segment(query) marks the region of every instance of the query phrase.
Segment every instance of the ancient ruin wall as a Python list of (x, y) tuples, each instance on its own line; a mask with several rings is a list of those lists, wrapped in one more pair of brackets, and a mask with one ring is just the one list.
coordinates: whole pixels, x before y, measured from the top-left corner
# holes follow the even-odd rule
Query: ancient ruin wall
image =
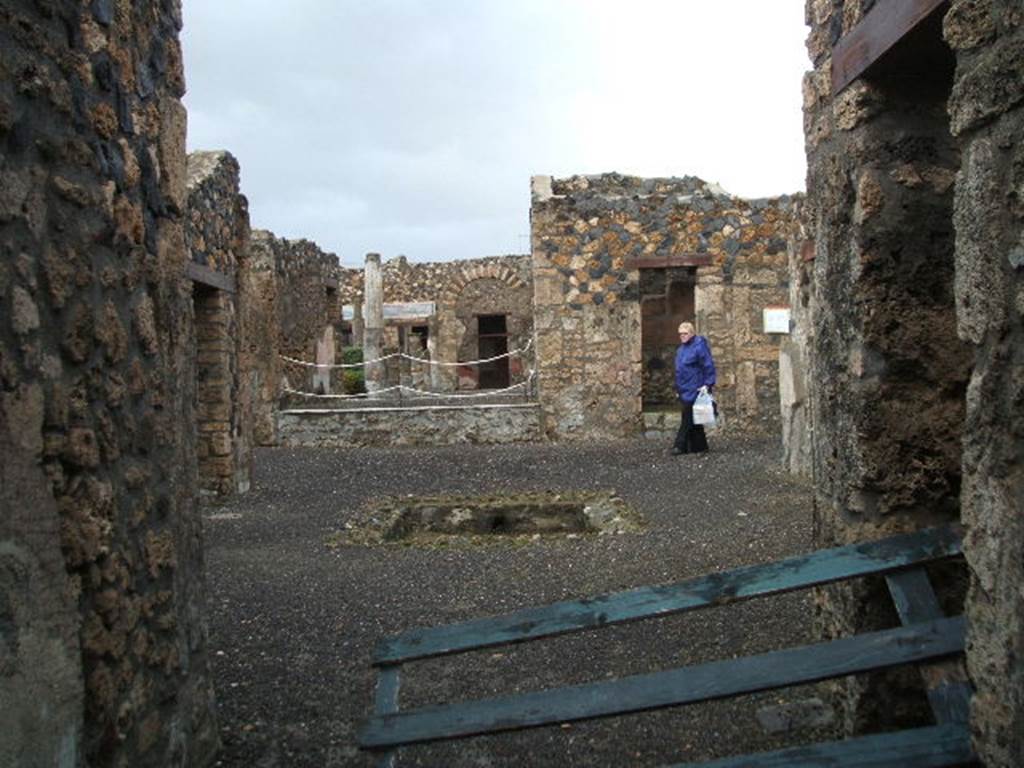
[[(531, 261), (529, 255), (506, 255), (451, 262), (410, 263), (403, 256), (390, 259), (382, 264), (385, 303), (435, 301), (435, 314), (431, 329), (435, 359), (443, 361), (473, 360), (477, 358), (478, 342), (476, 316), (483, 314), (502, 314), (507, 316), (508, 350), (524, 349), (533, 336), (532, 282)], [(362, 300), (363, 270), (345, 269), (342, 274), (340, 290), (344, 304), (353, 304)], [(526, 354), (510, 359), (512, 384), (523, 381), (533, 366), (534, 354), (531, 348)], [(453, 369), (442, 369), (434, 381), (447, 391), (456, 387)]]
[(242, 278), (246, 285), (244, 291), (251, 302), (251, 310), (246, 310), (250, 340), (244, 366), (251, 371), (255, 430), (257, 444), (271, 444), (275, 441), (274, 418), (283, 381), (292, 389), (305, 392), (314, 392), (313, 378), (315, 369), (283, 362), (279, 355), (310, 362), (315, 360), (317, 343), (326, 330), (341, 319), (339, 280), (341, 272), (336, 255), (322, 250), (312, 241), (282, 239), (265, 230), (253, 230), (250, 242), (250, 272)]
[(778, 336), (763, 334), (762, 309), (787, 303), (786, 245), (795, 224), (800, 199), (741, 200), (692, 177), (677, 179), (645, 179), (608, 174), (562, 179), (535, 176), (531, 217), (540, 398), (545, 411), (548, 435), (578, 439), (631, 436), (639, 433), (644, 364), (641, 334), (643, 303), (660, 297), (642, 293), (639, 263), (655, 264), (662, 260), (666, 269), (692, 264), (697, 330), (710, 341), (718, 368), (718, 396), (732, 426), (756, 432), (778, 428)]
[(255, 445), (268, 446), (276, 444), (275, 414), (280, 376), (280, 362), (278, 358), (277, 291), (276, 269), (273, 249), (262, 244), (267, 241), (251, 236), (247, 266), (239, 274), (238, 291), (245, 297), (240, 309), (242, 325), (245, 329), (245, 342), (240, 353), (240, 369), (248, 375), (248, 387), (251, 397), (252, 438)]
[(1024, 284), (1024, 7), (1016, 0), (958, 1), (944, 19), (944, 37), (957, 54), (956, 76), (948, 106), (952, 130), (963, 155), (955, 192), (957, 332), (968, 343), (974, 367), (967, 392), (963, 464), (962, 517), (967, 526), (966, 554), (970, 567), (968, 666), (976, 691), (972, 706), (972, 722), (980, 755), (990, 768), (1024, 765), (1024, 578)]
[(248, 297), (243, 289), (251, 287), (247, 278), (250, 229), (247, 200), (239, 193), (239, 166), (234, 157), (222, 152), (194, 152), (188, 156), (188, 207), (185, 237), (191, 260), (225, 278), (226, 286), (216, 287), (197, 282), (193, 287), (197, 344), (198, 408), (198, 446), (200, 492), (221, 497), (248, 490), (251, 480), (252, 454), (252, 370), (250, 345), (244, 320), (248, 318), (244, 305)]
[(1, 0), (0, 13), (0, 326), (0, 665), (0, 765), (111, 766), (206, 765), (217, 743), (207, 662), (201, 527), (195, 501), (191, 286), (184, 276), (185, 134), (184, 86), (178, 35), (182, 20), (178, 0), (137, 4)]
[[(816, 303), (810, 355), (814, 420), (814, 466), (819, 544), (829, 545), (957, 519), (960, 484), (960, 437), (963, 426), (963, 396), (970, 362), (966, 351), (954, 336), (952, 200), (958, 157), (945, 121), (942, 88), (905, 88), (890, 79), (859, 79), (834, 98), (831, 94), (831, 44), (863, 17), (859, 1), (842, 6), (808, 3), (813, 29), (808, 45), (816, 68), (805, 80), (805, 120), (808, 161), (808, 219), (813, 242)], [(880, 584), (831, 590), (822, 605), (821, 628), (828, 635), (877, 628), (888, 620), (888, 602)], [(898, 682), (874, 679), (849, 690), (847, 717), (850, 729), (863, 730), (883, 721), (910, 715), (881, 700), (909, 706), (915, 698), (898, 694)]]
[(792, 474), (813, 480), (813, 435), (812, 428), (814, 421), (811, 392), (815, 385), (809, 374), (813, 366), (810, 359), (812, 345), (816, 299), (814, 280), (814, 242), (806, 238), (806, 229), (802, 224), (796, 230), (788, 248), (790, 283), (791, 333), (782, 342), (779, 352), (779, 387), (783, 458), (783, 464)]

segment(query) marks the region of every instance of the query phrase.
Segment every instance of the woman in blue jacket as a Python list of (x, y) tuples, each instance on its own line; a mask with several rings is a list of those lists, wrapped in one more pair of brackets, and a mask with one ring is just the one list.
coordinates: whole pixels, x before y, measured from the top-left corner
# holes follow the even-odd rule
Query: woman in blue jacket
[(716, 382), (716, 372), (711, 352), (707, 341), (704, 337), (695, 335), (693, 323), (683, 322), (678, 329), (681, 342), (677, 350), (675, 358), (675, 388), (682, 405), (681, 421), (672, 451), (672, 455), (707, 452), (708, 446), (703, 425), (695, 425), (693, 421), (693, 404), (701, 390), (711, 391)]

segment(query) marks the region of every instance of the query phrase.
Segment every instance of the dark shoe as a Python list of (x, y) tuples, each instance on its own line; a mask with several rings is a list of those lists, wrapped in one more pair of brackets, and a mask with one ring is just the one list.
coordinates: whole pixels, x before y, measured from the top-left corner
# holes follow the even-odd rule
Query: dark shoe
[(681, 455), (685, 453), (685, 451), (677, 447), (673, 447), (670, 452), (671, 456), (676, 456)]

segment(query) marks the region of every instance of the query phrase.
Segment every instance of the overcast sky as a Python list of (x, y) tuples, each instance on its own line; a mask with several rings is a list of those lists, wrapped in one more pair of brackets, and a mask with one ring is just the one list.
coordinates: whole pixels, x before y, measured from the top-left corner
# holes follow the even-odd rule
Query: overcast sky
[(404, 253), (411, 261), (442, 261), (528, 251), (530, 176), (616, 172), (645, 176), (698, 176), (742, 197), (761, 197), (803, 190), (805, 172), (801, 109), (801, 78), (809, 66), (805, 51), (804, 0), (231, 0), (184, 0), (183, 44), (186, 69), (189, 149), (227, 149), (240, 160), (242, 192), (249, 198), (252, 225), (291, 239), (308, 238), (353, 267), (371, 250), (389, 258)]

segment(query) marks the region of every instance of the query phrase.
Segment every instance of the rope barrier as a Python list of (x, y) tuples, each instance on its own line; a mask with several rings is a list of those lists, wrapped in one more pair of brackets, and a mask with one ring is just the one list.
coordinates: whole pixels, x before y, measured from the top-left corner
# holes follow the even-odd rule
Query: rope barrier
[(483, 364), (524, 353), (529, 350), (533, 343), (532, 336), (523, 347), (488, 358), (461, 362), (453, 362), (435, 361), (406, 354), (401, 352), (397, 352), (371, 360), (357, 363), (318, 364), (300, 360), (282, 355), (278, 355), (282, 360), (305, 367), (311, 367), (321, 369), (347, 369), (363, 367), (368, 365), (381, 363), (396, 357), (402, 358), (428, 365), (447, 366), (451, 367), (477, 365)]
[(418, 396), (451, 399), (488, 397), (505, 393), (527, 386), (533, 381), (537, 372), (531, 369), (523, 382), (501, 389), (485, 390), (469, 393), (461, 392), (442, 393), (420, 390), (402, 385), (397, 385), (376, 391), (356, 394), (322, 394), (299, 391), (286, 386), (282, 387), (285, 393), (318, 399), (371, 399), (392, 391), (408, 392)]

